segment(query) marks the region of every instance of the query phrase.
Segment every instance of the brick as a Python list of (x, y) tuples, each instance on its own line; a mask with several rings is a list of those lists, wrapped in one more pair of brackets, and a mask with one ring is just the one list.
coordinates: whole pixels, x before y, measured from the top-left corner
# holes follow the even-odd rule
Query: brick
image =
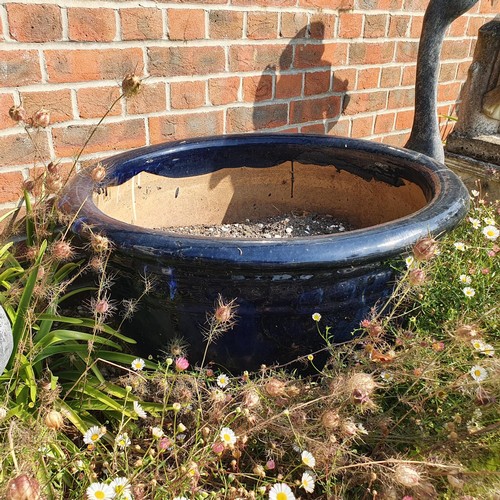
[[(86, 154), (107, 151), (120, 150), (124, 150), (142, 146), (146, 144), (144, 119), (134, 119), (115, 123), (104, 123), (100, 125), (85, 146), (83, 153)], [(95, 127), (94, 125), (73, 125), (75, 126), (57, 127), (52, 128), (52, 134), (55, 152), (60, 157), (69, 157), (78, 154), (90, 136)]]
[(46, 63), (49, 82), (63, 83), (100, 80), (110, 80), (121, 81), (127, 73), (141, 74), (143, 67), (142, 49), (138, 48), (130, 48), (126, 49), (98, 49), (56, 50), (46, 50), (45, 55)]
[(331, 121), (327, 121), (326, 130), (327, 128), (327, 134), (331, 135), (335, 135), (343, 137), (349, 137), (350, 133), (350, 119), (344, 119), (340, 118), (342, 119)]
[(2, 172), (0, 169), (0, 203), (5, 203), (14, 202), (18, 200), (22, 195), (22, 191), (23, 177), (21, 172)]
[(167, 13), (168, 25), (168, 38), (171, 40), (186, 40), (205, 39), (205, 14), (204, 10), (196, 9), (168, 9)]
[(413, 15), (411, 18), (410, 37), (413, 38), (419, 39), (421, 34), (423, 22), (423, 15)]
[(361, 14), (346, 12), (341, 12), (339, 16), (339, 36), (344, 39), (351, 38), (356, 38), (360, 37), (362, 33), (363, 19), (363, 15)]
[(209, 37), (212, 39), (241, 39), (243, 32), (243, 12), (231, 11), (213, 10), (209, 12)]
[(139, 93), (126, 99), (125, 103), (126, 107), (126, 111), (128, 115), (137, 114), (142, 114), (166, 111), (167, 107), (166, 92), (164, 83), (157, 83), (151, 84), (143, 83), (139, 92)]
[(281, 127), (287, 125), (288, 111), (288, 105), (284, 103), (278, 103), (280, 104), (260, 105), (249, 107), (235, 107), (227, 109), (226, 122), (226, 133), (231, 133), (246, 132), (256, 130)]
[[(227, 4), (227, 0), (156, 0), (157, 3), (162, 3), (183, 4)], [(125, 1), (127, 0), (122, 0)]]
[(426, 8), (429, 0), (405, 0), (405, 10), (412, 11), (424, 11)]
[(389, 113), (378, 113), (375, 118), (374, 131), (375, 134), (379, 134), (391, 132), (394, 130), (396, 113), (391, 112)]
[(410, 42), (408, 41), (400, 42), (398, 40), (396, 48), (396, 60), (401, 63), (416, 62), (417, 58), (418, 50), (418, 42)]
[(330, 70), (328, 71), (317, 71), (313, 72), (305, 73), (304, 78), (304, 95), (309, 96), (314, 95), (323, 94), (329, 91), (330, 88), (331, 72)]
[(114, 39), (116, 35), (115, 10), (106, 8), (68, 8), (68, 36), (71, 41), (110, 41)]
[(453, 21), (449, 28), (446, 36), (459, 37), (464, 37), (467, 31), (468, 17), (466, 16), (461, 16), (454, 21)]
[(335, 92), (343, 92), (348, 91), (355, 90), (356, 82), (356, 69), (342, 69), (340, 70), (334, 70), (332, 90)]
[(298, 6), (301, 7), (308, 8), (312, 7), (332, 9), (347, 10), (354, 8), (354, 0), (299, 0)]
[(455, 101), (459, 99), (461, 86), (461, 82), (447, 82), (449, 83), (439, 84), (438, 89), (438, 102), (447, 101)]
[(51, 123), (57, 123), (67, 121), (73, 119), (73, 111), (72, 107), (71, 94), (70, 90), (66, 89), (64, 90), (58, 90), (33, 92), (21, 91), (21, 102), (27, 113), (30, 116), (42, 108), (44, 108), (50, 111), (50, 119)]
[(209, 100), (212, 105), (223, 105), (237, 102), (239, 93), (240, 83), (240, 77), (228, 77), (226, 78), (213, 78), (209, 79), (208, 84)]
[(374, 117), (373, 116), (359, 117), (352, 118), (351, 131), (350, 137), (354, 138), (365, 138), (372, 135)]
[(480, 28), (484, 23), (484, 21), (482, 17), (475, 17), (469, 16), (468, 19), (468, 23), (467, 30), (466, 32), (467, 36), (477, 36)]
[(407, 111), (401, 111), (397, 113), (396, 120), (396, 130), (410, 130), (413, 124), (414, 111), (413, 110), (409, 110)]
[(409, 132), (405, 133), (402, 133), (394, 134), (383, 137), (382, 142), (387, 145), (400, 148), (404, 147), (409, 137)]
[(369, 68), (358, 70), (357, 87), (358, 90), (363, 89), (378, 89), (379, 85), (380, 68), (376, 67)]
[(394, 49), (395, 43), (391, 40), (386, 42), (379, 42), (371, 43), (367, 42), (359, 43), (351, 43), (349, 47), (349, 64), (380, 64), (392, 62), (394, 58)]
[(14, 104), (14, 99), (13, 94), (9, 93), (0, 93), (0, 130), (16, 126), (16, 122), (11, 119), (9, 115), (9, 110)]
[(170, 83), (170, 89), (171, 105), (172, 109), (189, 109), (198, 108), (204, 106), (206, 101), (205, 96), (206, 82), (198, 80), (199, 81), (177, 82)]
[(15, 87), (37, 83), (41, 82), (41, 72), (38, 52), (34, 50), (14, 50), (4, 51), (0, 50), (0, 81), (2, 87)]
[(312, 121), (328, 119), (332, 119), (338, 116), (341, 110), (341, 96), (333, 95), (330, 96), (312, 99), (305, 99), (292, 101), (290, 107), (290, 123), (305, 123)]
[[(28, 165), (32, 165), (37, 161), (44, 160), (49, 157), (48, 140), (47, 131), (42, 130), (36, 134), (32, 134), (31, 138), (23, 131), (15, 134), (4, 136), (0, 136), (0, 166)], [(32, 138), (35, 142), (35, 145), (32, 141)]]
[(148, 119), (151, 143), (155, 144), (169, 140), (179, 140), (188, 138), (215, 135), (219, 135), (223, 133), (223, 110), (205, 112), (170, 115), (165, 115), (157, 117), (151, 117)]
[(148, 50), (148, 65), (151, 76), (159, 76), (163, 77), (180, 76), (203, 75), (222, 72), (225, 70), (225, 56), (223, 47), (192, 47), (181, 46), (177, 47), (150, 47)]
[(378, 92), (369, 92), (353, 93), (349, 94), (349, 101), (344, 110), (344, 115), (356, 115), (361, 113), (377, 111), (386, 109), (387, 93), (386, 91), (380, 91)]
[(31, 4), (25, 5), (19, 3), (15, 4), (6, 4), (10, 34), (13, 39), (22, 42), (44, 42), (61, 40), (62, 36), (61, 11), (59, 6), (53, 5), (41, 5)]
[(403, 68), (403, 72), (401, 84), (402, 86), (415, 85), (416, 79), (416, 64), (411, 64), (413, 65), (404, 66)]
[(251, 12), (253, 11), (247, 13), (247, 38), (252, 39), (267, 40), (277, 38), (278, 34), (278, 13), (274, 12)]
[(231, 4), (235, 6), (249, 6), (278, 7), (295, 6), (297, 0), (232, 0)]
[(388, 105), (388, 109), (398, 109), (408, 107), (413, 107), (414, 103), (414, 88), (408, 89), (395, 89), (389, 91)]
[(365, 15), (365, 20), (363, 34), (364, 38), (378, 38), (386, 36), (388, 16), (385, 14), (380, 14), (370, 15)]
[(122, 110), (120, 102), (116, 103), (110, 111), (111, 106), (120, 95), (120, 91), (118, 87), (114, 86), (115, 87), (96, 87), (77, 89), (77, 102), (80, 118), (102, 118), (107, 112), (109, 117), (110, 116), (120, 115)]
[(325, 44), (301, 44), (296, 46), (295, 53), (294, 68), (315, 68), (336, 66), (345, 64), (347, 60), (348, 43), (327, 43)]
[(277, 78), (275, 96), (278, 99), (283, 99), (295, 97), (300, 97), (302, 94), (302, 88), (303, 74), (301, 73), (299, 74), (280, 74)]
[(458, 64), (458, 67), (456, 76), (457, 80), (464, 80), (467, 78), (469, 67), (470, 69), (471, 61), (466, 61)]
[(308, 21), (308, 17), (306, 13), (302, 12), (283, 12), (281, 15), (280, 36), (284, 38), (305, 38), (306, 34)]
[(292, 61), (292, 50), (291, 46), (287, 46), (275, 44), (264, 44), (262, 45), (243, 45), (231, 46), (229, 49), (229, 65), (230, 71), (261, 71), (278, 66), (282, 70), (289, 69)]
[(337, 15), (327, 14), (321, 12), (318, 13), (311, 14), (310, 33), (310, 37), (313, 39), (325, 39), (323, 38), (332, 39), (335, 35), (335, 27), (337, 19)]
[(443, 43), (441, 54), (442, 60), (451, 59), (460, 59), (465, 58), (469, 56), (470, 44), (470, 40), (450, 40), (445, 39)]
[(273, 75), (261, 75), (259, 76), (244, 77), (242, 80), (243, 90), (243, 102), (258, 102), (271, 99), (273, 94)]
[[(480, 5), (476, 4), (475, 9), (476, 8), (478, 12), (480, 12), (484, 14), (492, 14), (497, 15), (499, 11), (499, 7), (500, 7), (498, 0), (481, 0)], [(474, 8), (472, 8), (470, 12), (474, 12)]]
[(300, 127), (300, 133), (313, 134), (324, 134), (325, 132), (325, 124), (323, 123), (318, 123), (316, 124), (306, 125)]
[(161, 10), (154, 8), (139, 7), (141, 8), (122, 8), (119, 10), (121, 22), (123, 40), (146, 40), (161, 39), (163, 35), (163, 23)]
[(388, 36), (391, 38), (400, 38), (408, 36), (411, 19), (411, 17), (406, 15), (394, 15), (390, 15)]
[(456, 63), (449, 63), (443, 62), (445, 63), (441, 63), (440, 67), (439, 76), (439, 81), (442, 82), (447, 82), (452, 81), (456, 79), (456, 76), (458, 64)]
[(395, 87), (400, 85), (401, 77), (401, 66), (394, 66), (392, 67), (383, 67), (381, 70), (380, 87), (384, 88), (391, 87)]

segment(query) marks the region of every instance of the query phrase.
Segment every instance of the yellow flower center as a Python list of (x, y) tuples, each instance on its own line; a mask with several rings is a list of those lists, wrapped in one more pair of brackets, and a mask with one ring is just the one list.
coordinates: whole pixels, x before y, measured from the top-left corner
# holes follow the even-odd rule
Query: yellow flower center
[(100, 500), (105, 498), (106, 495), (105, 494), (103, 491), (96, 491), (95, 493), (95, 497), (96, 499), (100, 499)]
[(99, 434), (94, 434), (91, 436), (91, 440), (93, 441), (97, 441), (99, 438)]
[(227, 433), (223, 435), (223, 438), (225, 442), (230, 442), (231, 440), (231, 436)]
[(276, 500), (287, 500), (287, 494), (283, 492), (279, 492), (276, 496)]
[(479, 370), (475, 370), (474, 374), (478, 377), (481, 375), (481, 371)]

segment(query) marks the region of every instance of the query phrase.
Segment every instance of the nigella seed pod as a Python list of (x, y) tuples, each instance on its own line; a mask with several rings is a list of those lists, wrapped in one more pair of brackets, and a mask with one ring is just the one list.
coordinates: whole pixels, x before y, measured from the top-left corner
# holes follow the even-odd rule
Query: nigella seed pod
[(131, 73), (125, 76), (122, 82), (122, 92), (125, 97), (130, 97), (136, 95), (139, 91), (141, 87), (141, 79), (137, 76)]
[(22, 122), (26, 121), (26, 112), (24, 108), (20, 106), (12, 106), (9, 110), (9, 115), (12, 120), (16, 122)]
[(326, 410), (321, 417), (321, 422), (323, 426), (327, 429), (335, 429), (339, 427), (341, 421), (339, 415), (336, 411), (332, 410)]
[(105, 178), (106, 172), (105, 168), (99, 163), (92, 171), (91, 173), (91, 177), (94, 182), (99, 183)]
[(6, 500), (38, 500), (40, 497), (40, 486), (38, 482), (35, 478), (32, 478), (25, 474), (23, 474), (10, 481), (7, 487)]
[(418, 485), (421, 481), (421, 474), (414, 468), (410, 466), (402, 464), (400, 464), (395, 467), (394, 472), (394, 477), (395, 481), (403, 486), (410, 488)]
[(47, 427), (54, 430), (58, 430), (62, 428), (64, 424), (64, 420), (62, 415), (59, 411), (55, 410), (52, 410), (46, 415), (45, 419), (45, 423)]
[(69, 260), (73, 257), (74, 252), (72, 246), (68, 242), (63, 240), (59, 240), (53, 244), (51, 249), (51, 253), (55, 260), (63, 262)]
[(40, 127), (44, 128), (48, 126), (50, 123), (50, 111), (46, 109), (42, 108), (35, 113), (32, 118), (32, 123), (34, 127)]
[(436, 255), (438, 250), (438, 246), (437, 241), (430, 237), (424, 237), (417, 242), (413, 248), (413, 251), (415, 259), (421, 261), (427, 261), (432, 259)]
[(409, 276), (409, 281), (410, 285), (415, 286), (419, 286), (425, 283), (426, 279), (426, 274), (424, 270), (420, 269), (414, 269), (410, 271)]

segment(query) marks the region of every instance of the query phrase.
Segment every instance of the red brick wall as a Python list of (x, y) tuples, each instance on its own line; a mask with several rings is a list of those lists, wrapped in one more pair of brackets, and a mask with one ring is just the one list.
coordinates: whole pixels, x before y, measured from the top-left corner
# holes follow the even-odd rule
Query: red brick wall
[[(21, 180), (29, 177), (31, 168), (44, 164), (39, 157), (67, 164), (72, 161), (92, 127), (118, 97), (123, 76), (132, 71), (143, 79), (143, 90), (137, 97), (119, 101), (82, 153), (83, 162), (135, 147), (188, 137), (259, 130), (324, 133), (366, 138), (395, 145), (403, 145), (411, 128), (416, 57), (423, 13), (429, 0), (182, 0), (78, 2), (71, 0), (16, 0), (0, 2), (0, 211), (12, 206), (19, 197)], [(443, 49), (439, 94), (439, 112), (444, 115), (452, 114), (472, 56), (478, 28), (499, 11), (499, 0), (482, 0), (471, 12), (455, 21), (448, 32)], [(51, 123), (46, 129), (31, 130), (39, 155), (34, 154), (33, 145), (22, 128), (10, 119), (7, 112), (13, 104), (23, 105), (29, 114), (43, 107), (51, 110)]]

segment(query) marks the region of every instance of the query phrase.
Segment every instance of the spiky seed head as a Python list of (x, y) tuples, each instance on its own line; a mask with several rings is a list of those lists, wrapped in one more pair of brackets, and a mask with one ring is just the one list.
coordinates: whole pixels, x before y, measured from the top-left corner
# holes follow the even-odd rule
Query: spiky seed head
[(347, 384), (348, 390), (351, 395), (355, 392), (366, 396), (370, 396), (378, 386), (375, 380), (371, 374), (363, 373), (364, 372), (359, 372), (354, 374), (348, 379)]
[(74, 253), (72, 246), (67, 241), (63, 240), (59, 240), (52, 245), (51, 252), (52, 255), (55, 260), (62, 262), (69, 260), (73, 257)]
[(91, 237), (91, 246), (95, 253), (104, 253), (110, 250), (111, 246), (111, 244), (110, 240), (106, 237), (98, 234), (93, 234), (92, 232)]
[(323, 426), (324, 427), (329, 430), (335, 429), (339, 427), (340, 425), (341, 420), (339, 415), (336, 411), (332, 410), (326, 410), (321, 417), (321, 422)]
[(9, 110), (9, 115), (12, 120), (19, 123), (20, 122), (25, 122), (26, 120), (26, 113), (25, 109), (21, 106), (12, 106)]
[(141, 79), (137, 76), (132, 73), (128, 73), (122, 81), (122, 92), (125, 97), (131, 97), (135, 95), (140, 91), (141, 87)]
[(286, 394), (285, 393), (285, 384), (284, 382), (274, 378), (271, 378), (264, 386), (266, 393), (272, 397), (281, 397)]
[(394, 470), (394, 480), (401, 485), (409, 488), (416, 487), (421, 481), (421, 475), (415, 468), (408, 465), (402, 464), (398, 464)]
[(48, 192), (53, 194), (57, 193), (62, 189), (63, 185), (63, 183), (61, 179), (58, 175), (48, 175), (45, 181), (45, 186)]
[(47, 427), (54, 430), (58, 430), (62, 428), (64, 424), (64, 419), (62, 414), (58, 411), (53, 409), (48, 413), (47, 414), (45, 418), (45, 423)]
[(424, 270), (422, 269), (412, 269), (409, 273), (409, 277), (408, 277), (410, 285), (415, 286), (419, 286), (425, 283), (426, 279), (426, 274)]

